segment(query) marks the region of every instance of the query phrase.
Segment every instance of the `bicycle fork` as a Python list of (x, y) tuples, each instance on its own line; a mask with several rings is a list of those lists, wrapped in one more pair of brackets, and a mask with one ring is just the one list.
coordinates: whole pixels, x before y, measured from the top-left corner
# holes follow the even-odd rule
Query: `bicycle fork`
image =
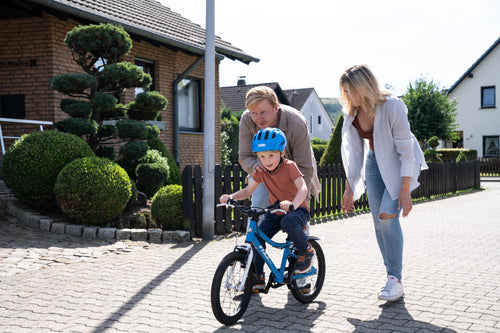
[(246, 243), (245, 244), (237, 245), (235, 246), (235, 250), (246, 253), (245, 268), (241, 281), (239, 281), (237, 286), (231, 285), (230, 281), (233, 273), (234, 267), (229, 270), (227, 274), (225, 284), (224, 284), (226, 288), (234, 288), (240, 292), (243, 291), (253, 259), (253, 250), (250, 244)]

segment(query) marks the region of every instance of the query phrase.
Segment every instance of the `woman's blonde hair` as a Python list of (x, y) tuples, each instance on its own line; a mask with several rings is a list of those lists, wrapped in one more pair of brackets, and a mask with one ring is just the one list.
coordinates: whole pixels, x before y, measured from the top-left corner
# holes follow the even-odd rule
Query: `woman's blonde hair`
[(266, 86), (257, 86), (248, 91), (246, 95), (246, 100), (245, 107), (249, 110), (253, 109), (255, 105), (264, 99), (267, 99), (272, 106), (274, 106), (278, 103), (278, 99), (276, 93), (270, 88)]
[(387, 100), (387, 96), (391, 93), (380, 89), (376, 78), (368, 66), (362, 64), (349, 67), (341, 76), (339, 82), (339, 86), (341, 93), (340, 102), (344, 109), (349, 115), (353, 116), (357, 108), (353, 106), (351, 101), (348, 97), (345, 88), (346, 86), (352, 96), (357, 95), (360, 99), (360, 103), (359, 107), (364, 109), (371, 114), (375, 112), (376, 105), (382, 104)]

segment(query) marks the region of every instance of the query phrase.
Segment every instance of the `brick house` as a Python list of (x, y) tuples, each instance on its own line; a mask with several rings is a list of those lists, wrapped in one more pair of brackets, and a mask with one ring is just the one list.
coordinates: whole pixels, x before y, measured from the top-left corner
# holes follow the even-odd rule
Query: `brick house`
[[(204, 52), (205, 30), (155, 0), (4, 0), (0, 4), (0, 117), (56, 122), (68, 116), (59, 109), (60, 98), (67, 97), (56, 92), (49, 87), (49, 79), (57, 74), (81, 72), (64, 42), (65, 34), (76, 26), (99, 23), (110, 23), (121, 25), (131, 36), (133, 43), (132, 51), (123, 60), (140, 66), (154, 78), (152, 88), (167, 98), (168, 106), (162, 113), (162, 124), (164, 128), (159, 137), (178, 162), (181, 170), (188, 164), (203, 164), (203, 151)], [(260, 61), (216, 36), (215, 40), (216, 58), (216, 110), (219, 110), (219, 68), (221, 60), (227, 58), (247, 63)], [(4, 135), (18, 135), (38, 129), (37, 126), (1, 123)], [(216, 116), (216, 152), (215, 161), (220, 161), (220, 117)], [(127, 90), (121, 97), (121, 102), (128, 103), (134, 99), (135, 90)]]

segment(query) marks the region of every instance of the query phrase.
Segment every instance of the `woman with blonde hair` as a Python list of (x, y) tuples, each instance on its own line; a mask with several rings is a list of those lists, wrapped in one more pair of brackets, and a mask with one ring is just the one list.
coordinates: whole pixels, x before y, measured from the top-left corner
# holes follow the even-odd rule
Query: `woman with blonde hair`
[(403, 236), (399, 219), (400, 213), (405, 218), (412, 209), (411, 191), (417, 187), (420, 171), (427, 168), (424, 157), (417, 140), (411, 132), (407, 116), (407, 109), (403, 101), (390, 93), (380, 89), (376, 77), (366, 65), (356, 65), (349, 68), (341, 75), (339, 83), (344, 115), (341, 150), (343, 163), (347, 178), (342, 203), (343, 213), (354, 211), (354, 201), (360, 198), (366, 188), (370, 208), (374, 222), (376, 238), (382, 255), (387, 274), (387, 282), (378, 295), (379, 300), (396, 301), (404, 295), (402, 279)]

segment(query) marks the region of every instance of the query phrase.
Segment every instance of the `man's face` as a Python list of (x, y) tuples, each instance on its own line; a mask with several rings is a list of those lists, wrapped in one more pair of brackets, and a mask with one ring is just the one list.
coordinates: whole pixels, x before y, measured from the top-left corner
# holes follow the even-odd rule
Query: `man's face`
[(263, 99), (263, 100), (257, 103), (253, 109), (249, 110), (252, 120), (258, 125), (261, 130), (268, 127), (276, 127), (277, 123), (278, 105), (272, 105), (267, 99)]

